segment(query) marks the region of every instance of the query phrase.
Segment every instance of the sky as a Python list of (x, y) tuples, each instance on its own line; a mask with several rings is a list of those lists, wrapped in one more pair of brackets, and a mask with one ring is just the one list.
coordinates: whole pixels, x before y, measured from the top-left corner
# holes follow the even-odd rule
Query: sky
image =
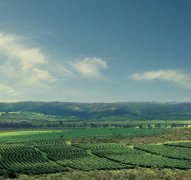
[(174, 102), (191, 101), (191, 0), (185, 0), (72, 0), (0, 0), (0, 101), (4, 102), (27, 101), (52, 101), (75, 102), (116, 102), (149, 101)]

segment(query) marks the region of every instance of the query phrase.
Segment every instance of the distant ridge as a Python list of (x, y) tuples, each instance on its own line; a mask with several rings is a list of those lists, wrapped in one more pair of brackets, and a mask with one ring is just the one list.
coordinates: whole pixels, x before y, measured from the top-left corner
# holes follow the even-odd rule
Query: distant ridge
[(90, 119), (106, 117), (126, 117), (131, 120), (135, 119), (139, 120), (168, 119), (177, 120), (181, 119), (184, 120), (191, 119), (191, 102), (181, 102), (183, 103), (175, 102), (163, 102), (165, 103), (157, 102), (130, 102), (108, 103), (84, 103), (62, 102), (56, 102), (58, 101), (53, 102), (33, 101), (24, 101), (22, 102), (15, 102), (11, 103), (11, 102), (6, 103), (2, 102), (0, 104), (0, 112), (33, 112), (46, 114), (50, 115), (67, 116), (73, 116), (77, 117), (81, 119)]

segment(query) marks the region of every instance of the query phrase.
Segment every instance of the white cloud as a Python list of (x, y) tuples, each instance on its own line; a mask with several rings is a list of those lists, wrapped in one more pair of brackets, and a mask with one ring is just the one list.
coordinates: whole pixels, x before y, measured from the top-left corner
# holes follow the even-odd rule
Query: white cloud
[(16, 94), (16, 91), (11, 87), (4, 84), (0, 84), (0, 92), (3, 93), (12, 94), (12, 95)]
[(51, 75), (48, 71), (43, 68), (43, 67), (47, 62), (45, 55), (43, 54), (39, 48), (30, 48), (24, 43), (25, 39), (21, 37), (9, 34), (4, 34), (0, 33), (0, 54), (2, 58), (3, 62), (0, 66), (0, 73), (2, 73), (7, 77), (17, 78), (18, 81), (23, 79), (23, 83), (27, 82), (27, 84), (31, 83), (32, 84), (37, 83), (41, 81), (47, 81), (52, 80)]
[(191, 88), (191, 75), (185, 73), (181, 71), (175, 70), (159, 70), (157, 71), (150, 71), (142, 73), (137, 73), (133, 74), (128, 78), (138, 81), (140, 81), (147, 80), (145, 81), (158, 80), (172, 82), (173, 82), (181, 86), (183, 86), (187, 88)]
[(17, 60), (21, 63), (22, 67), (23, 70), (27, 70), (27, 69), (39, 64), (44, 64), (46, 61), (44, 56), (40, 51), (40, 49), (36, 48), (29, 48), (19, 42), (23, 39), (21, 37), (13, 36), (15, 35), (10, 35), (0, 34), (0, 52), (11, 59)]
[(99, 58), (88, 58), (88, 57), (78, 61), (71, 63), (70, 63), (78, 72), (79, 73), (85, 77), (90, 78), (102, 79), (103, 77), (102, 73), (101, 72), (102, 69), (106, 69), (107, 68), (107, 64), (106, 61), (103, 60)]
[(26, 79), (25, 78), (23, 79), (28, 81), (25, 82), (28, 84), (34, 84), (38, 82), (41, 83), (41, 81), (46, 81), (48, 80), (49, 82), (54, 81), (54, 79), (49, 73), (47, 70), (45, 70), (37, 68), (34, 68), (32, 69), (28, 72), (26, 73), (30, 74), (28, 78)]
[[(47, 57), (45, 53), (37, 46), (31, 46), (31, 38), (29, 39), (25, 37), (14, 35), (12, 34), (0, 33), (0, 99), (7, 101), (13, 99), (18, 99), (33, 98), (37, 99), (43, 97), (47, 98), (46, 95), (52, 93), (50, 97), (55, 96), (52, 94), (58, 94), (52, 92), (60, 91), (61, 87), (63, 87), (63, 83), (70, 82), (71, 79), (75, 81), (79, 77), (83, 77), (102, 80), (106, 80), (101, 71), (107, 68), (107, 63), (103, 59), (97, 58), (86, 58), (79, 60), (74, 60), (70, 63), (66, 60), (59, 64), (59, 60), (55, 61), (48, 61), (50, 56)], [(76, 97), (77, 95), (82, 96), (82, 94), (76, 93), (79, 91), (65, 90), (61, 90), (67, 95), (67, 93), (72, 94)]]

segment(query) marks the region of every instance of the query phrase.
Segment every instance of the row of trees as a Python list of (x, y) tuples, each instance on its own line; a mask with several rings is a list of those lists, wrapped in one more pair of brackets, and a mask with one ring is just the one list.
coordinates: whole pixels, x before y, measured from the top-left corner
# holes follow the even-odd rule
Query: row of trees
[(190, 125), (182, 123), (171, 123), (169, 122), (168, 124), (156, 123), (153, 124), (149, 123), (144, 123), (136, 124), (138, 123), (133, 124), (133, 122), (130, 124), (116, 124), (108, 122), (108, 123), (86, 123), (87, 122), (79, 123), (67, 123), (62, 121), (56, 122), (51, 122), (44, 124), (45, 123), (39, 124), (39, 123), (37, 124), (24, 121), (20, 122), (4, 122), (0, 123), (0, 128), (32, 128), (36, 127), (43, 128), (67, 128), (71, 129), (76, 128), (109, 128), (113, 127), (118, 128), (177, 128), (181, 127), (186, 128)]

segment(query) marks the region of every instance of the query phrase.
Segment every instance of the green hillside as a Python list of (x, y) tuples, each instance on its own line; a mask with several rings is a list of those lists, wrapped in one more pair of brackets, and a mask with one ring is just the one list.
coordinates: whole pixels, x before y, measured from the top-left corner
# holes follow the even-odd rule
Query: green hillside
[(63, 116), (77, 119), (78, 120), (82, 120), (95, 119), (97, 120), (106, 118), (119, 117), (123, 120), (123, 118), (126, 120), (164, 120), (162, 119), (169, 120), (191, 120), (191, 103), (161, 103), (151, 102), (145, 103), (147, 102), (137, 103), (78, 103), (56, 102), (19, 102), (17, 103), (0, 103), (0, 112), (30, 112), (41, 113), (46, 115)]

